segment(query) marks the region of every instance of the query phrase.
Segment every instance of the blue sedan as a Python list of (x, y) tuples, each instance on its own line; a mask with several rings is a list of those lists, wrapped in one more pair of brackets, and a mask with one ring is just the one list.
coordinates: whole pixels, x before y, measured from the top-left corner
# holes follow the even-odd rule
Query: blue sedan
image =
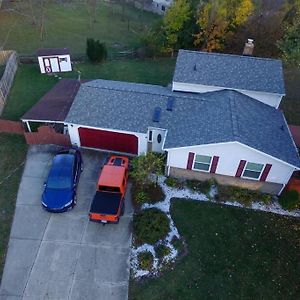
[(42, 197), (42, 204), (44, 208), (48, 211), (53, 212), (63, 212), (68, 210), (72, 208), (76, 205), (76, 191), (79, 180), (80, 174), (82, 171), (82, 158), (80, 152), (77, 148), (69, 148), (61, 151), (54, 157), (50, 171), (46, 182), (45, 183), (45, 188)]

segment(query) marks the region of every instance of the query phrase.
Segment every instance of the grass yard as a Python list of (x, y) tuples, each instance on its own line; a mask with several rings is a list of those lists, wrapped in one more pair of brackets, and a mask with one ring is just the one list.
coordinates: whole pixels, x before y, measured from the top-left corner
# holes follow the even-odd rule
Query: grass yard
[[(102, 64), (76, 64), (74, 72), (59, 74), (65, 77), (77, 78), (79, 73), (75, 72), (80, 70), (82, 79), (95, 79), (99, 78), (126, 81), (166, 85), (171, 82), (175, 63), (175, 59), (164, 58), (155, 60), (136, 60), (108, 61)], [(6, 105), (3, 112), (2, 117), (5, 119), (17, 120), (43, 96), (59, 80), (54, 77), (40, 74), (38, 65), (20, 65), (18, 69), (17, 74)]]
[[(13, 217), (19, 183), (22, 175), (23, 167), (21, 164), (25, 159), (27, 146), (23, 137), (18, 135), (0, 133), (0, 158), (1, 156), (0, 165), (0, 282), (2, 274), (9, 237), (11, 225)], [(9, 174), (13, 174), (8, 179), (4, 180)]]
[(178, 299), (182, 300), (199, 299), (300, 299), (300, 220), (267, 213), (224, 206), (210, 203), (180, 200), (175, 200), (172, 205), (172, 216), (181, 235), (185, 238), (188, 245), (188, 254), (176, 266), (174, 270), (166, 272), (162, 277), (143, 281), (139, 283), (131, 282), (130, 293), (130, 300)]
[(85, 53), (86, 39), (89, 37), (98, 39), (106, 43), (109, 49), (121, 50), (139, 45), (141, 38), (151, 24), (161, 17), (154, 14), (138, 10), (131, 5), (126, 4), (122, 5), (101, 1), (97, 1), (97, 5), (95, 13), (96, 21), (91, 23), (86, 1), (74, 0), (69, 3), (61, 1), (44, 1), (45, 5), (45, 37), (43, 41), (40, 40), (40, 32), (41, 10), (40, 5), (34, 5), (33, 10), (37, 25), (33, 25), (32, 13), (29, 5), (30, 1), (10, 1), (3, 4), (3, 8), (0, 12), (0, 48), (4, 42), (4, 49), (14, 49), (21, 53), (35, 53), (37, 48), (46, 47), (69, 47), (72, 53)]

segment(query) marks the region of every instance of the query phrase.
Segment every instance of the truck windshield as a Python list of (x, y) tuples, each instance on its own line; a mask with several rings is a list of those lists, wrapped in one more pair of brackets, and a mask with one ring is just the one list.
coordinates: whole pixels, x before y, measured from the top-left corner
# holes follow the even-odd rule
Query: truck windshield
[(100, 191), (104, 191), (113, 192), (120, 193), (120, 188), (118, 187), (102, 186), (100, 184), (99, 189)]

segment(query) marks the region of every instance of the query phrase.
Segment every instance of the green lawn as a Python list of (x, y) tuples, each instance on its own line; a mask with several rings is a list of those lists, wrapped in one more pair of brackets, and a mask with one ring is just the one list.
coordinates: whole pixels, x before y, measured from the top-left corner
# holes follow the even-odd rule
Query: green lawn
[[(68, 77), (77, 78), (78, 74), (76, 71), (81, 71), (81, 79), (95, 79), (99, 78), (126, 81), (166, 85), (171, 82), (175, 63), (175, 59), (164, 58), (155, 60), (136, 60), (108, 61), (102, 64), (95, 65), (87, 63), (83, 64), (76, 64), (74, 72), (60, 74), (64, 77)], [(51, 88), (58, 80), (57, 78), (39, 73), (38, 65), (20, 65), (18, 69), (17, 74), (6, 105), (3, 112), (2, 117), (5, 119), (17, 120)]]
[[(87, 9), (86, 1), (74, 0), (72, 2), (63, 4), (59, 1), (44, 1), (45, 5), (45, 37), (43, 41), (40, 40), (40, 26), (32, 24), (32, 16), (29, 4), (29, 1), (10, 1), (2, 6), (5, 8), (13, 8), (14, 10), (5, 10), (0, 11), (0, 41), (7, 41), (4, 47), (6, 49), (14, 49), (21, 53), (35, 53), (37, 48), (44, 47), (69, 47), (72, 53), (85, 53), (86, 39), (92, 37), (107, 43), (108, 48), (116, 50), (130, 48), (136, 46), (140, 43), (140, 39), (152, 23), (161, 18), (154, 14), (140, 11), (129, 5), (124, 5), (124, 13), (121, 5), (101, 1), (97, 1), (96, 16), (96, 23), (90, 24), (90, 16)], [(34, 5), (34, 14), (40, 25), (41, 13), (39, 5)]]
[(131, 282), (130, 293), (130, 300), (144, 299), (175, 299), (185, 300), (196, 299), (300, 299), (300, 220), (262, 212), (223, 206), (217, 204), (179, 200), (175, 200), (172, 205), (172, 215), (181, 235), (186, 239), (188, 247), (188, 255), (178, 263), (173, 271), (166, 272), (161, 278), (147, 280), (139, 283)]
[[(2, 134), (0, 136), (0, 158), (1, 156), (0, 165), (0, 235), (0, 281), (2, 274), (10, 231), (12, 221), (15, 207), (15, 203), (20, 180), (22, 174), (23, 168), (22, 162), (24, 162), (26, 154), (27, 146), (23, 137), (18, 135), (10, 134)], [(12, 175), (8, 179), (4, 180), (8, 175)]]

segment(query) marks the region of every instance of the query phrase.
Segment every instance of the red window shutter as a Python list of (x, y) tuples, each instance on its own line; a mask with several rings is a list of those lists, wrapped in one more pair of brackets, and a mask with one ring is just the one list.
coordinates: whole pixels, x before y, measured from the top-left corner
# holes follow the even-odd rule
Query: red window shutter
[(266, 181), (268, 175), (272, 166), (271, 164), (266, 164), (266, 165), (263, 171), (261, 176), (260, 181)]
[(235, 177), (241, 177), (242, 174), (246, 164), (246, 160), (241, 160), (238, 167)]
[(210, 173), (216, 173), (216, 171), (219, 159), (219, 156), (214, 156), (212, 161), (211, 170), (210, 168)]
[(193, 165), (194, 157), (195, 154), (191, 152), (189, 152), (187, 164), (187, 169), (190, 170), (191, 170)]

